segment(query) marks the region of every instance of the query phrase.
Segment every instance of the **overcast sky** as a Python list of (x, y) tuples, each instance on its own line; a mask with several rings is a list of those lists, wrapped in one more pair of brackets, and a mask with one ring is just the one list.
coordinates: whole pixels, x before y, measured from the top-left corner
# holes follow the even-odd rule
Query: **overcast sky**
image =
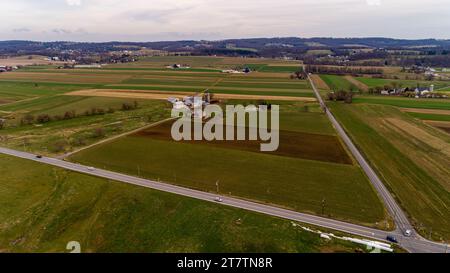
[(382, 37), (405, 38), (450, 38), (450, 0), (226, 0), (0, 0), (0, 40), (21, 39), (46, 41), (53, 40), (88, 41), (147, 41), (193, 39), (214, 39), (256, 37), (282, 37), (286, 36), (307, 37)]

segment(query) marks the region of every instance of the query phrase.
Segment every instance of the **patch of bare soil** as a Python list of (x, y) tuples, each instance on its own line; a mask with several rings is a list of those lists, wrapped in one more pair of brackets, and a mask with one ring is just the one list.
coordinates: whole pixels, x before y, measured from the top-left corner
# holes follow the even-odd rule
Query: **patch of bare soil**
[(322, 79), (319, 75), (311, 75), (311, 78), (315, 85), (318, 89), (326, 90), (330, 90), (330, 88)]
[[(175, 92), (167, 91), (167, 92), (155, 90), (134, 90), (112, 89), (90, 89), (86, 90), (74, 91), (64, 95), (79, 96), (109, 97), (124, 98), (147, 99), (162, 100), (166, 100), (170, 97), (178, 97), (191, 96), (195, 94), (194, 92)], [(231, 99), (254, 100), (262, 100), (285, 101), (315, 102), (317, 100), (314, 98), (299, 97), (279, 96), (251, 95), (225, 94), (215, 93), (214, 96), (217, 99)]]

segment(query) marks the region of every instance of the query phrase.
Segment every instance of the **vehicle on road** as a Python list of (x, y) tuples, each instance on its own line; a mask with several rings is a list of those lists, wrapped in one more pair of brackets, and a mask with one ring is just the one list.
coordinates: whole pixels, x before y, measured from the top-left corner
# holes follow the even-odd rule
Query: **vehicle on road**
[(90, 171), (95, 171), (95, 168), (93, 167), (88, 167), (87, 169)]
[(219, 197), (217, 197), (216, 196), (215, 201), (221, 203), (223, 202), (223, 198)]
[(37, 155), (36, 158), (38, 159), (42, 159), (44, 157), (41, 155)]
[(412, 234), (412, 230), (407, 230), (404, 232), (404, 236), (409, 237), (411, 237), (413, 233)]
[(394, 243), (398, 243), (398, 241), (396, 237), (394, 236), (387, 236), (387, 241)]

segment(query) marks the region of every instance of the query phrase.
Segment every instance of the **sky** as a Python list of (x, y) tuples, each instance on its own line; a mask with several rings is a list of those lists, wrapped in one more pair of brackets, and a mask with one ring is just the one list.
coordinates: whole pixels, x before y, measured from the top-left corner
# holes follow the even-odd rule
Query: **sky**
[(450, 0), (60, 0), (0, 0), (0, 40), (74, 41), (152, 41), (194, 39), (217, 40), (232, 38), (277, 37), (383, 37), (412, 39), (427, 38), (450, 39)]

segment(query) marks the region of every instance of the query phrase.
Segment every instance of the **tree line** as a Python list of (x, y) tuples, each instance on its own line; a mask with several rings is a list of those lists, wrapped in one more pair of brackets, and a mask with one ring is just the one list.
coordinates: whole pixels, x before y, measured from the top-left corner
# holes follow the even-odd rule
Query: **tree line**
[(333, 92), (329, 92), (327, 95), (327, 99), (330, 101), (344, 101), (345, 103), (349, 103), (349, 104), (353, 102), (353, 98), (354, 94), (352, 91), (348, 91), (340, 90), (341, 91)]

